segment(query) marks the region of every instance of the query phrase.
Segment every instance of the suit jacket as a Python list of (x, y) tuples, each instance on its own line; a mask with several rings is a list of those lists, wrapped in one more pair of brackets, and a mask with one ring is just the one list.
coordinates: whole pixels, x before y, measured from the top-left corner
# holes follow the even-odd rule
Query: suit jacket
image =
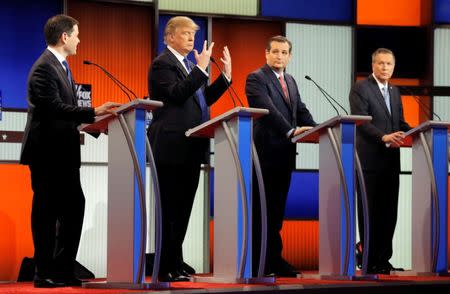
[(94, 109), (87, 107), (78, 107), (75, 89), (68, 79), (65, 70), (54, 54), (46, 49), (32, 67), (28, 79), (28, 116), (22, 144), (20, 163), (28, 165), (35, 165), (80, 167), (80, 136), (77, 126), (83, 122), (93, 122), (95, 117)]
[(386, 134), (399, 131), (408, 131), (411, 127), (404, 121), (403, 108), (400, 93), (397, 87), (389, 84), (388, 87), (390, 96), (391, 114), (389, 114), (385, 101), (374, 77), (371, 74), (367, 79), (356, 82), (352, 88), (349, 96), (350, 102), (351, 114), (360, 115), (368, 115), (372, 116), (372, 121), (361, 125), (357, 127), (356, 138), (356, 147), (361, 160), (362, 168), (367, 171), (393, 170), (400, 171), (400, 152), (398, 148), (387, 148), (381, 138)]
[(166, 48), (154, 61), (149, 70), (149, 95), (151, 99), (162, 101), (164, 106), (154, 111), (152, 121), (148, 131), (149, 137), (156, 162), (164, 164), (177, 164), (182, 163), (204, 161), (209, 144), (209, 139), (189, 138), (184, 135), (187, 130), (201, 124), (202, 114), (196, 91), (202, 87), (207, 106), (209, 106), (219, 99), (228, 87), (225, 77), (220, 75), (211, 85), (207, 85), (208, 77), (196, 66), (192, 67), (192, 71), (188, 74), (183, 66), (171, 51)]
[(272, 69), (267, 64), (248, 75), (246, 83), (246, 93), (249, 105), (252, 107), (268, 109), (269, 114), (260, 118), (254, 122), (254, 139), (262, 164), (272, 166), (282, 166), (294, 168), (295, 164), (296, 147), (287, 136), (288, 131), (298, 126), (315, 126), (316, 123), (309, 111), (301, 100), (298, 88), (296, 82), (292, 76), (286, 73), (284, 75), (286, 84), (289, 92), (290, 104), (287, 103), (283, 97), (283, 91), (280, 83)]

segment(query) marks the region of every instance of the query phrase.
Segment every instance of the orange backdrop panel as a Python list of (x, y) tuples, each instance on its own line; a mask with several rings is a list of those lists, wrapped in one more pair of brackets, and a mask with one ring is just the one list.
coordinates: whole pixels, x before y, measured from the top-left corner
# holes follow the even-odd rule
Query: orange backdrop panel
[(430, 2), (430, 0), (425, 1), (423, 0), (380, 0), (376, 1), (370, 0), (357, 0), (357, 24), (364, 25), (382, 25), (405, 26), (419, 26), (424, 22), (428, 20), (424, 19), (422, 22), (423, 17), (421, 12), (422, 6), (427, 7), (429, 5), (425, 2)]
[(22, 259), (26, 256), (32, 257), (34, 253), (31, 231), (31, 213), (32, 195), (30, 176), (29, 170), (27, 166), (12, 164), (0, 164), (0, 195), (2, 195), (0, 209), (0, 226), (1, 230), (0, 241), (0, 280), (16, 280)]
[(149, 6), (131, 5), (112, 3), (104, 3), (88, 1), (68, 1), (68, 13), (80, 22), (79, 28), (80, 32), (79, 37), (81, 41), (78, 47), (77, 55), (69, 58), (69, 61), (77, 83), (92, 84), (93, 105), (97, 106), (107, 101), (125, 102), (129, 100), (112, 81), (102, 72), (93, 66), (83, 65), (83, 60), (89, 60), (103, 66), (141, 98), (148, 95), (147, 74), (151, 59), (151, 39), (153, 12)]
[[(235, 20), (225, 19), (213, 19), (212, 26), (212, 39), (215, 43), (213, 56), (217, 62), (221, 65), (220, 58), (222, 55), (222, 47), (228, 46), (232, 59), (232, 85), (236, 91), (243, 103), (248, 106), (247, 100), (245, 94), (245, 84), (247, 75), (258, 68), (265, 64), (265, 47), (268, 39), (275, 35), (280, 35), (282, 32), (282, 24), (277, 22)], [(234, 107), (227, 91), (221, 99), (212, 106), (211, 111), (211, 117), (214, 117)], [(218, 75), (218, 70), (212, 64), (212, 76), (214, 80)]]

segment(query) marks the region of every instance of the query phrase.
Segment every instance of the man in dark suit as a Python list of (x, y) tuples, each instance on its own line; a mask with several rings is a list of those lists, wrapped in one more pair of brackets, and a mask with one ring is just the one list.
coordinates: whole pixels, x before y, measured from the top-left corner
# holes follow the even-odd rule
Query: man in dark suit
[(80, 182), (80, 134), (77, 128), (81, 122), (94, 122), (95, 116), (109, 113), (120, 104), (108, 102), (98, 108), (78, 107), (73, 80), (66, 60), (67, 56), (76, 54), (78, 40), (78, 21), (66, 15), (57, 15), (48, 20), (44, 29), (47, 48), (34, 64), (28, 77), (28, 117), (22, 145), (20, 164), (30, 165), (31, 181), (34, 194), (32, 208), (32, 231), (35, 250), (34, 256), (36, 267), (34, 287), (80, 286), (82, 282), (74, 276), (74, 264), (79, 244), (83, 220), (85, 200)]
[[(269, 114), (255, 121), (254, 126), (254, 141), (260, 158), (266, 193), (268, 223), (267, 232), (267, 245), (266, 274), (274, 273), (279, 276), (293, 276), (297, 274), (296, 269), (281, 257), (282, 243), (280, 232), (282, 226), (287, 196), (290, 187), (291, 175), (295, 167), (296, 145), (291, 142), (291, 138), (309, 129), (316, 124), (307, 108), (301, 100), (297, 84), (293, 77), (284, 71), (291, 58), (292, 43), (284, 36), (276, 36), (269, 39), (265, 52), (266, 64), (256, 71), (248, 75), (246, 83), (246, 93), (250, 107), (269, 109)], [(253, 263), (254, 271), (257, 270), (260, 248), (260, 221), (259, 192), (255, 183), (253, 189), (253, 237)]]
[[(383, 47), (375, 51), (372, 56), (372, 65), (373, 73), (367, 79), (356, 82), (352, 88), (349, 96), (351, 113), (357, 115), (367, 115), (372, 116), (372, 121), (358, 126), (356, 136), (356, 147), (361, 161), (368, 198), (370, 235), (369, 236), (369, 248), (368, 273), (375, 274), (389, 274), (391, 270), (397, 270), (388, 262), (392, 255), (392, 241), (397, 220), (400, 162), (400, 153), (399, 148), (403, 141), (405, 131), (409, 131), (410, 127), (404, 120), (401, 97), (398, 88), (389, 84), (395, 65), (395, 58), (393, 52)], [(363, 214), (360, 190), (358, 186), (358, 206), (359, 230), (362, 248), (364, 248), (364, 237)]]
[(184, 135), (187, 130), (200, 124), (208, 119), (208, 111), (207, 107), (214, 103), (226, 91), (231, 79), (231, 59), (228, 49), (224, 47), (222, 61), (224, 65), (224, 75), (220, 75), (212, 84), (208, 85), (208, 74), (206, 70), (208, 66), (214, 43), (209, 46), (204, 42), (203, 50), (199, 54), (194, 48), (194, 53), (197, 65), (192, 64), (186, 57), (193, 49), (195, 34), (199, 27), (188, 17), (173, 17), (166, 25), (164, 36), (164, 40), (167, 47), (153, 62), (149, 71), (149, 95), (151, 99), (163, 101), (164, 106), (154, 111), (148, 134), (154, 154), (160, 187), (162, 206), (162, 221), (163, 225), (161, 263), (159, 279), (163, 281), (182, 281), (195, 271), (183, 261), (182, 248), (199, 179), (201, 163), (205, 161), (209, 145), (209, 139), (188, 138)]

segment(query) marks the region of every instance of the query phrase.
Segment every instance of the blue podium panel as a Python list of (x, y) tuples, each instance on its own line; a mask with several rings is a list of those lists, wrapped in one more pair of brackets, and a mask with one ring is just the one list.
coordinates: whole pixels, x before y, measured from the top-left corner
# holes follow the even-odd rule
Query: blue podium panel
[(436, 23), (445, 24), (449, 24), (450, 22), (450, 1), (446, 0), (434, 0), (434, 22)]

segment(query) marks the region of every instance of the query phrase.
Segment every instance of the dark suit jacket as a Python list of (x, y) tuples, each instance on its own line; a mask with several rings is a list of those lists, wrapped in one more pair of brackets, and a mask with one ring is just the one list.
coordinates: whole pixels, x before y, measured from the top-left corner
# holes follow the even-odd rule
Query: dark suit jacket
[(22, 143), (20, 163), (28, 165), (37, 165), (75, 167), (80, 167), (80, 135), (77, 127), (82, 122), (93, 122), (95, 115), (94, 108), (78, 107), (75, 89), (70, 83), (63, 67), (56, 57), (49, 50), (45, 50), (33, 66), (29, 74), (28, 83), (28, 105), (29, 103), (27, 122)]
[(407, 131), (411, 128), (404, 120), (402, 103), (400, 93), (398, 88), (389, 84), (389, 88), (391, 108), (391, 116), (389, 113), (382, 94), (374, 77), (371, 74), (367, 79), (356, 82), (352, 88), (349, 95), (350, 102), (351, 114), (360, 115), (368, 115), (372, 116), (372, 121), (361, 125), (357, 127), (356, 140), (356, 146), (361, 162), (363, 169), (367, 171), (393, 170), (400, 171), (400, 152), (398, 148), (387, 148), (381, 138), (386, 134), (398, 131)]
[(288, 89), (290, 98), (290, 105), (287, 104), (283, 97), (283, 92), (280, 83), (272, 69), (267, 64), (256, 71), (251, 73), (247, 78), (246, 85), (246, 94), (250, 107), (269, 109), (269, 114), (259, 119), (254, 121), (254, 139), (262, 164), (272, 166), (288, 166), (291, 168), (295, 167), (295, 161), (296, 147), (287, 137), (288, 131), (298, 126), (315, 126), (316, 124), (312, 116), (301, 99), (296, 82), (292, 76), (286, 73), (284, 75)]
[(202, 113), (196, 92), (199, 88), (203, 88), (206, 102), (208, 107), (217, 101), (227, 88), (227, 82), (224, 76), (219, 76), (211, 85), (207, 85), (208, 77), (195, 65), (189, 75), (182, 65), (170, 50), (166, 49), (154, 60), (149, 70), (149, 95), (151, 99), (162, 101), (164, 106), (154, 111), (152, 122), (149, 128), (149, 136), (156, 162), (164, 164), (175, 164), (196, 161), (204, 161), (209, 139), (187, 138), (185, 132), (201, 123)]

